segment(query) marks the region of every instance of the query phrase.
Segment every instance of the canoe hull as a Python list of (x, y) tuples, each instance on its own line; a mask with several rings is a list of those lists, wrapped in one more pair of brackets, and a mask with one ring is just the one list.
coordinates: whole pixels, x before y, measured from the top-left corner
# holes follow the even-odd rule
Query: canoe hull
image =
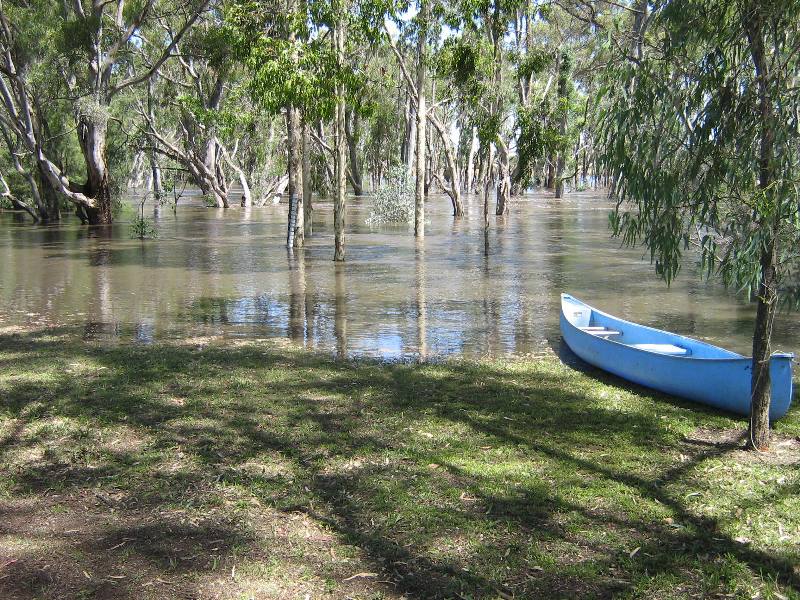
[[(720, 358), (675, 356), (642, 350), (626, 344), (594, 335), (583, 330), (565, 315), (564, 299), (562, 295), (561, 328), (562, 336), (571, 350), (585, 362), (635, 383), (672, 395), (743, 415), (749, 415), (752, 360), (719, 348)], [(771, 394), (770, 419), (775, 420), (785, 415), (789, 408), (792, 397), (792, 355), (782, 354), (771, 357)], [(649, 331), (657, 342), (681, 343), (686, 347), (690, 341), (698, 345), (697, 354), (709, 354), (714, 347), (697, 341), (623, 321), (585, 305), (586, 309), (596, 312), (591, 317), (625, 331), (631, 326), (630, 336), (640, 340)], [(565, 294), (568, 300), (567, 312), (581, 302)]]

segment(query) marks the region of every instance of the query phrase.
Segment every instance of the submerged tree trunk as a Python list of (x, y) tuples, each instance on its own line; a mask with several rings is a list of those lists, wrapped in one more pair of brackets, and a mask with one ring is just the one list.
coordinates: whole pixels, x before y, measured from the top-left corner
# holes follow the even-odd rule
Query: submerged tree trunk
[(414, 100), (412, 97), (413, 92), (410, 89), (406, 109), (405, 117), (406, 125), (406, 131), (404, 144), (405, 150), (404, 162), (409, 180), (413, 177), (415, 161), (417, 124), (416, 117), (416, 112), (414, 106)]
[(362, 171), (358, 155), (358, 147), (360, 136), (360, 118), (355, 109), (351, 109), (345, 112), (345, 132), (348, 146), (350, 169), (349, 168), (350, 181), (353, 188), (353, 193), (357, 196), (363, 195), (363, 180)]
[[(96, 115), (81, 115), (79, 119), (78, 134), (80, 147), (85, 161), (87, 172), (87, 180), (80, 191), (86, 196), (95, 200), (95, 206), (83, 206), (89, 225), (110, 224), (112, 220), (111, 194), (109, 181), (106, 150), (107, 132), (107, 123), (103, 114)], [(98, 113), (106, 109), (106, 107), (97, 105)]]
[(496, 215), (508, 214), (509, 208), (511, 193), (511, 184), (509, 164), (509, 152), (507, 146), (498, 134), (497, 139), (497, 146), (499, 154), (499, 165), (496, 204)]
[(301, 154), (302, 138), (302, 130), (299, 109), (291, 104), (287, 110), (288, 171), (289, 179), (288, 186), (290, 210), (294, 201), (297, 210), (294, 229), (293, 246), (300, 249), (304, 246), (304, 209), (302, 201), (302, 158)]
[(422, 5), (420, 11), (420, 29), (418, 33), (418, 57), (416, 77), (417, 102), (416, 155), (415, 217), (414, 222), (414, 229), (415, 237), (424, 238), (425, 214), (425, 165), (426, 143), (426, 101), (425, 97), (427, 33), (428, 0), (422, 0)]
[(439, 121), (435, 114), (431, 111), (428, 115), (428, 119), (437, 131), (441, 140), (445, 158), (447, 175), (449, 178), (449, 187), (443, 187), (444, 191), (450, 197), (453, 210), (453, 216), (460, 217), (464, 214), (463, 204), (461, 200), (461, 189), (460, 172), (456, 160), (456, 152), (453, 146), (452, 141), (447, 132), (444, 125)]
[(464, 189), (467, 193), (471, 193), (474, 188), (474, 164), (477, 148), (477, 143), (475, 139), (475, 127), (471, 127), (470, 144), (468, 153), (465, 177), (464, 185)]
[[(160, 205), (163, 195), (163, 189), (160, 165), (155, 149), (151, 147), (148, 152), (148, 156), (152, 177), (152, 189), (155, 203)], [(152, 122), (155, 123), (154, 77), (150, 77), (147, 81), (147, 105), (148, 113)]]
[(305, 235), (308, 237), (313, 234), (313, 220), (312, 216), (313, 212), (312, 197), (311, 174), (311, 166), (310, 157), (311, 147), (309, 138), (310, 136), (309, 127), (305, 119), (303, 119), (302, 144), (302, 181)]
[(563, 173), (565, 166), (565, 159), (563, 151), (559, 152), (556, 164), (555, 179), (555, 198), (562, 198), (564, 190), (564, 180)]
[[(346, 159), (347, 139), (346, 110), (344, 98), (344, 86), (340, 83), (337, 87), (337, 96), (335, 116), (336, 120), (335, 151), (335, 181), (334, 222), (335, 242), (334, 261), (339, 262), (344, 261), (345, 257), (346, 172), (347, 168)], [(343, 59), (344, 53), (344, 19), (341, 18), (334, 33), (335, 37), (336, 53), (339, 60)]]
[(563, 198), (565, 175), (564, 174), (567, 148), (563, 141), (566, 136), (569, 112), (569, 86), (571, 74), (571, 68), (572, 62), (570, 57), (565, 51), (561, 56), (559, 64), (559, 75), (557, 92), (559, 117), (558, 128), (562, 141), (559, 145), (555, 169), (555, 198)]
[(46, 212), (46, 217), (43, 213), (42, 220), (57, 221), (61, 219), (61, 197), (52, 184), (45, 173), (41, 170), (41, 165), (37, 164), (37, 170), (36, 177), (31, 183), (37, 186), (42, 198), (43, 206)]
[(494, 162), (494, 147), (490, 142), (487, 146), (485, 160), (486, 166), (485, 179), (483, 193), (484, 236), (484, 255), (489, 257), (489, 228), (490, 224), (489, 215), (489, 200), (491, 185), (493, 180), (492, 165)]
[(547, 158), (546, 170), (545, 187), (548, 189), (553, 189), (555, 186), (555, 156), (551, 153)]

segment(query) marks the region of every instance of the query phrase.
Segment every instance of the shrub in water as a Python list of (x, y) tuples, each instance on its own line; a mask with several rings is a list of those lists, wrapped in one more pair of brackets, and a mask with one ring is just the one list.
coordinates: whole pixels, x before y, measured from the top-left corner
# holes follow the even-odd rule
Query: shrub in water
[(142, 240), (147, 239), (152, 239), (157, 237), (157, 232), (152, 219), (141, 216), (136, 216), (130, 225), (130, 234), (132, 238), (137, 238)]
[(389, 170), (386, 184), (376, 191), (372, 199), (372, 209), (366, 221), (368, 225), (372, 226), (384, 224), (408, 224), (414, 221), (415, 202), (413, 185), (405, 168), (397, 165)]

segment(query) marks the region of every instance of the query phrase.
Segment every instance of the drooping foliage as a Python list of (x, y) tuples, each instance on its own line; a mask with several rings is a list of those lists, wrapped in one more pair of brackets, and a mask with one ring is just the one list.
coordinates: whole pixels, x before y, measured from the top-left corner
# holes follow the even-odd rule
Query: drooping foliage
[[(681, 269), (683, 250), (698, 243), (708, 273), (718, 272), (726, 283), (749, 292), (758, 289), (761, 249), (775, 240), (779, 242), (781, 269), (791, 281), (798, 266), (793, 260), (799, 238), (797, 180), (800, 175), (798, 117), (800, 98), (794, 89), (800, 64), (798, 58), (800, 3), (779, 1), (760, 5), (761, 17), (752, 14), (752, 3), (730, 0), (714, 2), (682, 0), (668, 4), (653, 22), (653, 50), (640, 63), (626, 62), (610, 72), (602, 92), (609, 103), (602, 116), (602, 164), (616, 176), (616, 194), (622, 202), (612, 218), (613, 229), (629, 244), (645, 242), (667, 282)], [(752, 53), (751, 28), (753, 19), (764, 19), (758, 30), (768, 48), (768, 72), (759, 75)], [(767, 157), (762, 156), (764, 143), (774, 144)], [(770, 177), (766, 186), (759, 185), (761, 176)], [(629, 200), (635, 210), (625, 210)]]

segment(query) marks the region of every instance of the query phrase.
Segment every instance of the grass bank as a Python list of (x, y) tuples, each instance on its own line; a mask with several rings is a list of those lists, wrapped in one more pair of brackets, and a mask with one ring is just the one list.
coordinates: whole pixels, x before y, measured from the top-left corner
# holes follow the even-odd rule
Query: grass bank
[(800, 410), (778, 423), (773, 453), (761, 456), (741, 451), (743, 421), (628, 386), (595, 372), (580, 373), (556, 360), (389, 364), (343, 361), (270, 345), (213, 346), (171, 345), (110, 347), (82, 341), (64, 330), (0, 334), (0, 598), (557, 598), (800, 597)]

